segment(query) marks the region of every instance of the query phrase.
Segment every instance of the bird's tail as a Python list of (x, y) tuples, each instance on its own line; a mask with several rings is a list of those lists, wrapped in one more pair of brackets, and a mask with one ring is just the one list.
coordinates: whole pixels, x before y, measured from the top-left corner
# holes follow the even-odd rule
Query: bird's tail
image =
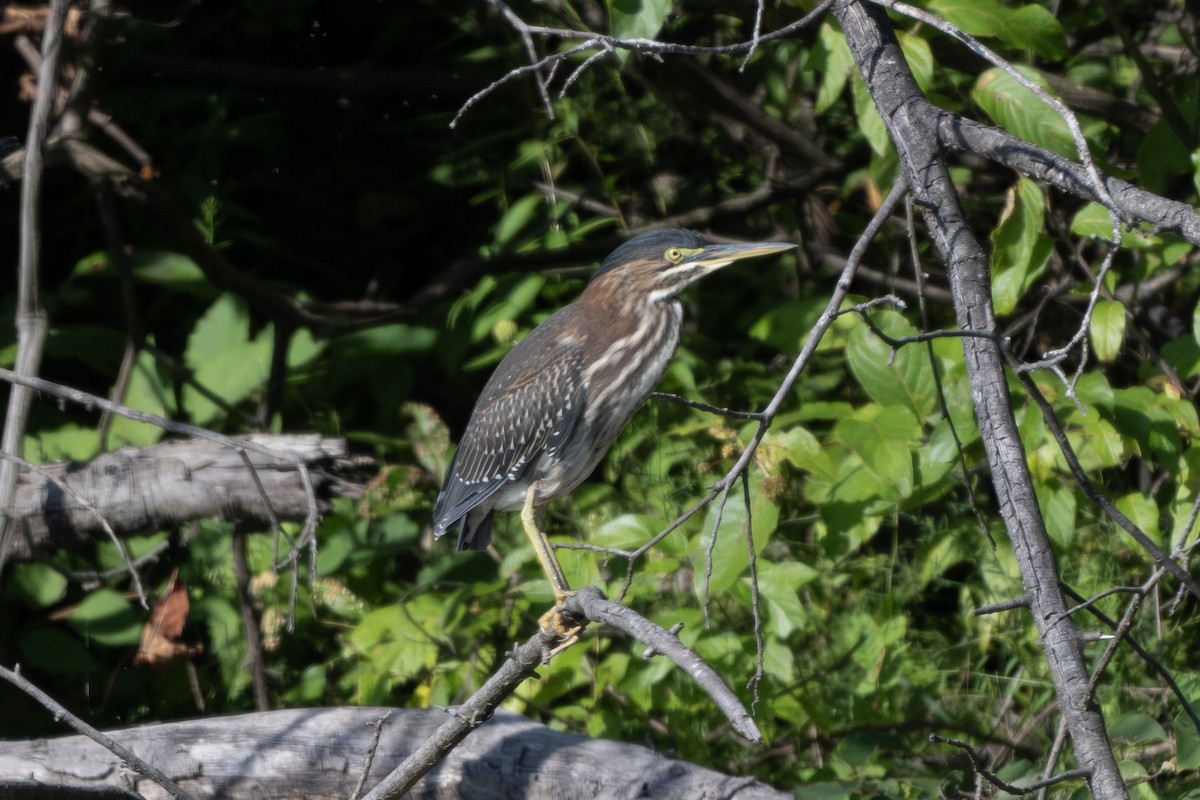
[(480, 518), (472, 514), (466, 514), (460, 526), (457, 547), (460, 551), (470, 550), (479, 551), (486, 550), (491, 540), (494, 516), (494, 512), (489, 511)]

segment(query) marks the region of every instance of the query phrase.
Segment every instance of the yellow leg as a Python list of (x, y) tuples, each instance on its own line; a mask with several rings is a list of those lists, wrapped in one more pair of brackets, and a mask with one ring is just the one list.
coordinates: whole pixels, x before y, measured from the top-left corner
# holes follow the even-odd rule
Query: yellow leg
[(556, 601), (555, 606), (539, 619), (541, 628), (567, 640), (554, 651), (556, 653), (568, 647), (576, 641), (580, 626), (567, 626), (563, 620), (558, 608), (572, 592), (550, 543), (538, 523), (535, 505), (537, 482), (528, 488), (521, 515), (523, 527), (532, 545), (544, 571), (551, 583)]
[(534, 503), (536, 495), (537, 483), (533, 482), (528, 489), (521, 515), (522, 524), (545, 573), (550, 581), (557, 603), (561, 603), (572, 593), (559, 563), (545, 534), (538, 525)]

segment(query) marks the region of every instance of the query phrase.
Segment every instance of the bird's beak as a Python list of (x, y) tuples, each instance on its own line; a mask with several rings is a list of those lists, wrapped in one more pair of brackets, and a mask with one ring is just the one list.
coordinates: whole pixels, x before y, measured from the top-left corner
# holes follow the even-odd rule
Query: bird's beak
[(705, 267), (709, 272), (739, 260), (777, 253), (797, 247), (797, 244), (782, 242), (759, 242), (755, 243), (721, 244), (706, 245), (698, 252), (686, 259), (683, 263)]

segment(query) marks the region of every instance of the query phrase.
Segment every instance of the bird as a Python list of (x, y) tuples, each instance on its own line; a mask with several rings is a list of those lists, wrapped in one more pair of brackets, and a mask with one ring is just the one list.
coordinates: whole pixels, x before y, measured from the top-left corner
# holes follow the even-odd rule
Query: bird
[(519, 341), (499, 363), (479, 397), (449, 467), (433, 511), (433, 534), (438, 539), (457, 525), (459, 550), (483, 550), (490, 543), (495, 512), (520, 511), (523, 527), (552, 586), (557, 606), (572, 592), (537, 517), (548, 502), (567, 495), (588, 478), (631, 417), (657, 385), (678, 345), (682, 321), (681, 291), (699, 279), (736, 261), (783, 252), (798, 245), (782, 242), (718, 244), (691, 230), (665, 229), (641, 233), (617, 247), (600, 265), (576, 302), (561, 308)]

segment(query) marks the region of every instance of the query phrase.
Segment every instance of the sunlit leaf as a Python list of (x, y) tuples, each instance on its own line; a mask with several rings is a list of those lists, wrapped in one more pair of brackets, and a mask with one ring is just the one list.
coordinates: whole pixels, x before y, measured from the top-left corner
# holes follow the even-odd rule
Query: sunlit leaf
[(1097, 358), (1104, 363), (1112, 363), (1120, 355), (1124, 339), (1126, 314), (1124, 305), (1118, 301), (1098, 300), (1095, 306), (1089, 328), (1090, 339)]
[(87, 595), (68, 617), (70, 624), (82, 635), (101, 644), (112, 646), (136, 645), (139, 641), (143, 620), (128, 600), (119, 593), (108, 589), (99, 589)]
[(967, 33), (980, 37), (996, 37), (1015, 47), (1030, 49), (1044, 57), (1054, 59), (1065, 57), (1067, 53), (1064, 30), (1056, 17), (1047, 9), (1038, 5), (1013, 6), (993, 0), (929, 0), (928, 8)]
[[(270, 370), (272, 329), (268, 326), (251, 337), (249, 314), (243, 301), (230, 293), (220, 297), (197, 322), (188, 340), (185, 358), (196, 383), (215, 396), (227, 407), (235, 405), (265, 383)], [(195, 424), (208, 425), (225, 413), (224, 408), (190, 382), (183, 387), (183, 406)]]
[[(980, 74), (971, 96), (996, 124), (1018, 137), (1072, 159), (1078, 158), (1074, 140), (1063, 118), (1008, 74), (996, 67)], [(1027, 70), (1026, 75), (1047, 90), (1045, 80)]]
[[(779, 507), (769, 500), (762, 490), (762, 478), (756, 475), (751, 478), (751, 518), (749, 522), (740, 483), (734, 487), (720, 515), (720, 524), (715, 533), (716, 539), (712, 553), (712, 575), (707, 588), (710, 596), (721, 593), (749, 568), (747, 524), (751, 523), (755, 552), (759, 553), (775, 529), (779, 518)], [(714, 534), (713, 526), (718, 510), (715, 503), (710, 505), (705, 517), (703, 533), (695, 539), (690, 556), (698, 571), (706, 569), (707, 559), (706, 552)], [(700, 577), (696, 582), (696, 591), (702, 595), (705, 589), (704, 578)]]

